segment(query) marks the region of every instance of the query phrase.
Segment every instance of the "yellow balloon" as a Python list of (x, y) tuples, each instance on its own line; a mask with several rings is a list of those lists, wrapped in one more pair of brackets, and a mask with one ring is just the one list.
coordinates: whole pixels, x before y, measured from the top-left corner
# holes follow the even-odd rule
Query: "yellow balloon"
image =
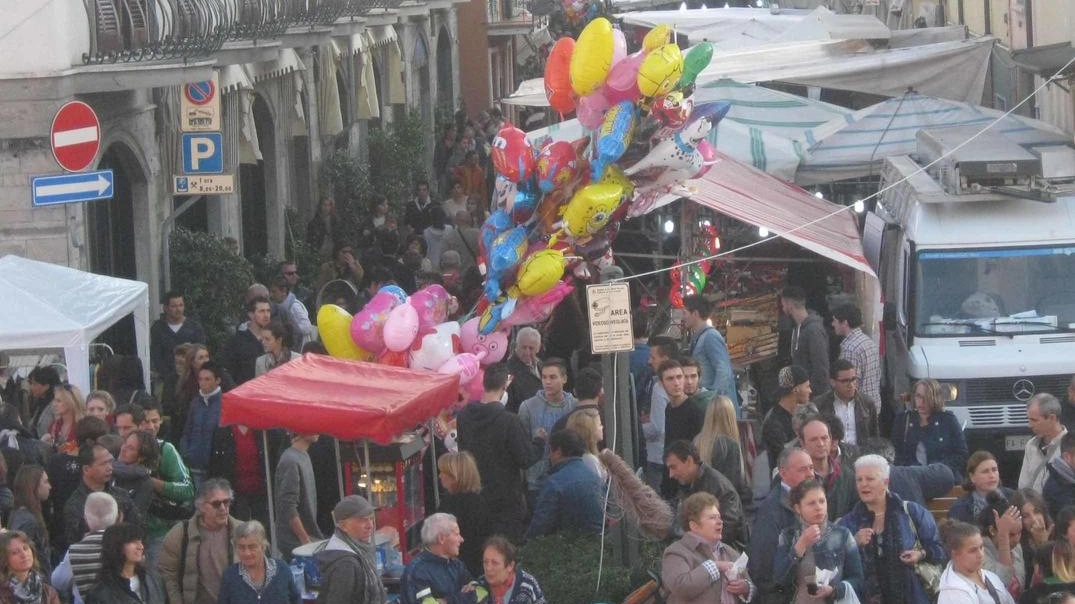
[(331, 304), (325, 304), (317, 312), (317, 325), (321, 340), (329, 354), (333, 357), (352, 360), (366, 360), (373, 358), (371, 354), (355, 344), (350, 333), (352, 315), (339, 306)]
[(626, 176), (621, 168), (617, 165), (613, 164), (607, 168), (599, 183), (602, 184), (614, 184), (623, 187), (623, 194), (625, 198), (631, 198), (634, 192), (635, 186), (633, 182)]
[(611, 68), (614, 51), (613, 30), (611, 23), (602, 17), (590, 22), (579, 35), (570, 63), (570, 76), (572, 88), (576, 95), (583, 96), (590, 94), (603, 84)]
[(638, 87), (643, 96), (652, 98), (668, 93), (678, 83), (683, 71), (684, 61), (682, 53), (676, 44), (666, 44), (648, 54), (639, 69), (637, 80)]
[(569, 235), (576, 238), (588, 235), (592, 235), (608, 224), (612, 213), (622, 201), (624, 190), (622, 186), (617, 184), (591, 184), (576, 192), (565, 209), (563, 219), (565, 232)]
[(667, 24), (659, 24), (647, 33), (643, 40), (643, 49), (647, 51), (651, 51), (669, 43), (672, 30)]
[(526, 296), (535, 296), (546, 292), (558, 283), (564, 274), (564, 256), (561, 251), (548, 249), (544, 249), (533, 253), (520, 265), (516, 282), (513, 288), (509, 289), (509, 297), (519, 298), (519, 294)]

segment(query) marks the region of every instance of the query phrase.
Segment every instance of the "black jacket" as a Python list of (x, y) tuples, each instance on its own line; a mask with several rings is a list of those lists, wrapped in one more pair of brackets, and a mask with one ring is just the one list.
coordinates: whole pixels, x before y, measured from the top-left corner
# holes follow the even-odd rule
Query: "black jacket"
[(166, 319), (162, 317), (152, 324), (150, 332), (150, 358), (152, 371), (162, 377), (176, 375), (174, 355), (174, 350), (177, 345), (185, 343), (195, 343), (204, 344), (207, 340), (202, 326), (194, 319), (187, 317), (179, 330), (175, 332), (169, 327)]
[[(69, 545), (79, 542), (89, 531), (84, 518), (84, 509), (86, 500), (91, 492), (90, 488), (82, 481), (68, 499), (63, 508), (64, 531), (62, 544), (53, 543), (55, 551), (65, 551)], [(144, 519), (141, 513), (135, 506), (125, 490), (109, 485), (103, 490), (114, 497), (125, 522), (144, 527)]]
[(223, 356), (224, 368), (234, 379), (236, 385), (240, 385), (255, 377), (255, 364), (258, 357), (264, 354), (264, 347), (262, 343), (249, 329), (248, 323), (243, 323), (226, 344)]
[[(513, 413), (517, 413), (522, 402), (534, 396), (542, 387), (542, 382), (539, 376), (535, 376), (527, 366), (519, 360), (516, 355), (512, 354), (507, 362), (509, 372), (512, 377), (512, 381), (508, 389), (508, 401), (505, 407)], [(540, 375), (541, 364), (539, 361), (537, 367)]]
[(138, 569), (140, 584), (139, 594), (135, 594), (126, 580), (122, 580), (118, 577), (110, 576), (98, 583), (85, 597), (85, 604), (167, 604), (168, 602), (164, 587), (160, 579), (154, 573), (148, 573), (143, 569)]
[(505, 534), (510, 537), (521, 536), (524, 526), (526, 484), (523, 472), (541, 458), (545, 445), (541, 439), (531, 439), (518, 416), (508, 411), (499, 403), (471, 402), (457, 416), (457, 440), (460, 450), (470, 451), (476, 459), (484, 490), (483, 495), (490, 508), (490, 520), (492, 531)]
[(437, 511), (451, 514), (456, 517), (461, 534), (464, 540), (460, 548), (459, 558), (463, 561), (472, 575), (476, 577), (484, 574), (482, 561), (484, 542), (492, 534), (489, 524), (489, 509), (482, 495), (475, 493), (460, 493), (441, 496), (440, 506)]

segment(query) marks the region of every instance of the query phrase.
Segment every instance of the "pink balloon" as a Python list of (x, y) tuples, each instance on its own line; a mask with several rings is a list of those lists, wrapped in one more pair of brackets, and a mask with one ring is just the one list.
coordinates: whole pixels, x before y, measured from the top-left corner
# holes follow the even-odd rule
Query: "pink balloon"
[(579, 121), (585, 128), (593, 130), (601, 126), (605, 117), (605, 113), (610, 106), (608, 100), (600, 89), (592, 93), (578, 99), (576, 114)]
[(508, 334), (504, 331), (496, 331), (486, 336), (480, 335), (479, 330), (480, 317), (475, 317), (462, 324), (460, 336), (463, 353), (471, 353), (475, 355), (481, 355), (481, 365), (489, 365), (499, 362), (505, 357), (508, 347)]
[(540, 295), (528, 297), (520, 301), (513, 312), (499, 324), (499, 329), (505, 330), (513, 326), (539, 323), (548, 319), (554, 307), (574, 290), (574, 286), (561, 281), (552, 288)]
[(478, 371), (466, 386), (466, 394), (468, 401), (477, 401), (481, 399), (484, 393), (483, 380), (484, 382), (484, 369), (479, 368)]
[(410, 353), (410, 367), (433, 370), (437, 370), (446, 362), (456, 354), (455, 342), (459, 335), (459, 324), (453, 321), (438, 325), (431, 331), (422, 336)]
[(459, 375), (461, 385), (466, 385), (481, 372), (481, 361), (485, 353), (474, 354), (468, 353), (461, 353), (449, 359), (437, 369), (438, 373)]
[(615, 65), (627, 56), (627, 43), (623, 31), (617, 28), (618, 29), (613, 29), (613, 52), (612, 65)]
[(699, 142), (696, 148), (701, 155), (704, 163), (700, 169), (692, 178), (700, 178), (709, 171), (716, 160), (716, 151), (709, 142), (708, 140), (704, 139)]
[(450, 296), (445, 288), (438, 284), (433, 284), (422, 289), (410, 296), (409, 303), (417, 311), (419, 320), (419, 327), (423, 329), (433, 327), (445, 321), (448, 315), (447, 303)]
[(640, 51), (624, 58), (613, 66), (604, 84), (604, 95), (610, 104), (610, 106), (623, 101), (635, 102), (639, 97), (640, 93), (637, 83), (637, 73), (646, 55), (645, 51)]
[(401, 304), (397, 296), (392, 291), (379, 291), (355, 316), (351, 323), (350, 332), (355, 344), (367, 351), (374, 354), (379, 353), (385, 349), (383, 330), (385, 323), (388, 319), (390, 311)]
[(419, 328), (419, 320), (418, 313), (409, 302), (395, 307), (389, 313), (388, 318), (383, 327), (383, 334), (384, 346), (389, 350), (395, 352), (401, 352), (410, 347), (416, 336)]

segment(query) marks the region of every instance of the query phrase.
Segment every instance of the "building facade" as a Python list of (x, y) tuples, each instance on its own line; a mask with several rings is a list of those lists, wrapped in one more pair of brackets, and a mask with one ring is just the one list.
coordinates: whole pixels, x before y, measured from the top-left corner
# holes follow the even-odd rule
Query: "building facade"
[[(430, 125), (430, 150), (436, 104), (455, 105), (461, 91), (457, 0), (91, 0), (76, 4), (26, 0), (4, 8), (13, 27), (0, 30), (0, 158), (0, 255), (11, 253), (103, 274), (145, 281), (154, 300), (167, 280), (162, 260), (171, 227), (194, 216), (210, 233), (239, 240), (244, 253), (283, 256), (286, 211), (292, 207), (308, 218), (318, 199), (317, 169), (323, 156), (338, 149), (362, 155), (370, 128), (391, 120), (396, 112), (417, 108)], [(115, 190), (111, 199), (43, 207), (32, 207), (31, 177), (64, 173), (52, 154), (50, 132), (56, 110), (70, 100), (84, 101), (100, 118), (100, 150), (89, 169), (113, 169)], [(185, 84), (214, 80), (220, 101), (223, 173), (234, 175), (234, 193), (204, 196), (176, 195), (173, 176), (185, 174), (180, 116)]]

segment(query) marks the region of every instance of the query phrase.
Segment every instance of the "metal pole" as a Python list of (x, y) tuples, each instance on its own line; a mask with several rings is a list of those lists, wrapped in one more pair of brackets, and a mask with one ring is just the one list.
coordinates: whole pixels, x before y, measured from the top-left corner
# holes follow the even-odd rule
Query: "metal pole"
[[(269, 459), (270, 455), (267, 435), (268, 431), (262, 430), (263, 450), (263, 454), (265, 469), (265, 474), (268, 496), (268, 505), (270, 538), (274, 546), (278, 548), (278, 543), (276, 537), (275, 512), (274, 507), (273, 484), (270, 472), (270, 464)], [(280, 552), (286, 557), (290, 558), (290, 552)]]
[(366, 473), (366, 484), (367, 498), (371, 504), (373, 504), (372, 487), (373, 480), (370, 463), (369, 443), (368, 439), (363, 440), (364, 454), (364, 469)]
[(341, 449), (340, 450), (339, 440), (334, 437), (333, 436), (337, 465), (338, 492), (341, 499), (346, 495), (344, 489), (344, 480), (343, 475)]
[[(433, 468), (430, 469), (431, 473), (436, 468), (437, 460), (435, 449), (435, 443), (434, 420), (432, 417), (429, 421), (431, 456), (433, 463)], [(439, 488), (435, 486), (433, 490), (435, 507), (434, 510), (439, 509), (440, 500), (439, 499)], [(436, 485), (436, 481), (433, 482)]]
[(162, 248), (162, 256), (161, 260), (164, 285), (164, 291), (171, 290), (170, 257), (170, 237), (172, 226), (176, 220), (193, 206), (197, 202), (208, 198), (204, 196), (190, 197), (164, 219), (161, 226)]

